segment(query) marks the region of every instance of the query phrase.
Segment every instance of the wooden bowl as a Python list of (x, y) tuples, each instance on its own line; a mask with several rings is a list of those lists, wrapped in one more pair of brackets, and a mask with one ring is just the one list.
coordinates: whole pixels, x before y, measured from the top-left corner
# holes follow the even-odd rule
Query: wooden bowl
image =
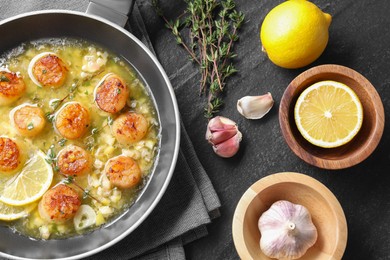
[[(284, 93), (280, 103), (279, 114), (279, 121), (283, 135), (288, 145), (296, 155), (308, 163), (315, 166), (326, 169), (341, 169), (350, 167), (359, 163), (366, 159), (376, 148), (381, 138), (384, 128), (384, 110), (382, 102), (377, 92), (371, 83), (367, 79), (357, 72), (349, 68), (338, 65), (321, 65), (310, 69), (297, 76), (288, 86)], [(345, 84), (355, 91), (361, 102), (363, 109), (363, 123), (359, 132), (355, 138), (346, 144), (336, 148), (322, 148), (314, 145), (305, 140), (297, 128), (294, 118), (294, 110), (295, 104), (299, 96), (306, 88), (315, 83), (324, 80), (331, 80), (340, 82)]]
[(311, 214), (312, 220), (317, 229), (318, 237), (316, 243), (299, 259), (306, 260), (333, 260), (342, 258), (347, 242), (347, 225), (343, 209), (336, 198), (329, 189), (313, 178), (303, 174), (287, 172), (270, 175), (261, 179), (252, 185), (243, 195), (236, 208), (233, 219), (233, 238), (236, 249), (241, 259), (270, 259), (262, 253), (259, 243), (261, 235), (258, 228), (258, 221), (263, 212), (269, 209), (274, 202), (281, 200), (287, 200), (293, 203), (305, 206)]

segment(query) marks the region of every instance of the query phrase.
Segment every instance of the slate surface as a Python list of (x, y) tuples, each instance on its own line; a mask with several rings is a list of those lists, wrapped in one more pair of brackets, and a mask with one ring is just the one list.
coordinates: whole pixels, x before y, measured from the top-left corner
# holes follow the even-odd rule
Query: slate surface
[[(185, 51), (175, 44), (175, 40), (165, 28), (162, 22), (151, 10), (150, 1), (142, 0), (141, 11), (146, 18), (146, 26), (157, 53), (158, 57), (175, 87), (182, 117), (201, 162), (208, 173), (220, 197), (222, 205), (221, 212), (222, 216), (209, 225), (209, 235), (186, 246), (187, 259), (238, 259), (232, 239), (231, 225), (235, 207), (245, 190), (258, 179), (276, 172), (291, 171), (304, 173), (315, 178), (327, 186), (339, 200), (344, 210), (348, 224), (348, 243), (343, 259), (390, 259), (390, 181), (389, 168), (390, 150), (389, 127), (386, 123), (381, 142), (373, 154), (362, 163), (349, 169), (334, 171), (324, 170), (308, 165), (300, 159), (289, 149), (282, 136), (278, 120), (278, 106), (284, 91), (291, 80), (303, 71), (316, 65), (333, 63), (350, 67), (365, 76), (376, 87), (385, 108), (385, 120), (389, 121), (390, 97), (390, 77), (389, 73), (390, 57), (390, 1), (382, 0), (337, 0), (331, 1), (313, 0), (319, 7), (333, 16), (333, 21), (330, 27), (330, 37), (328, 46), (322, 56), (314, 63), (300, 70), (288, 70), (279, 68), (272, 64), (261, 51), (259, 36), (259, 28), (266, 14), (275, 6), (284, 1), (264, 0), (236, 0), (238, 9), (246, 13), (246, 23), (240, 33), (240, 41), (235, 48), (238, 55), (236, 62), (239, 73), (228, 81), (225, 101), (226, 105), (220, 114), (236, 121), (244, 136), (241, 149), (238, 155), (231, 159), (223, 159), (216, 157), (204, 139), (207, 121), (202, 116), (204, 97), (198, 97), (198, 76), (195, 68), (188, 60)], [(269, 115), (258, 121), (247, 121), (236, 112), (236, 101), (243, 96), (264, 94), (270, 90), (276, 102)], [(182, 13), (184, 4), (176, 0), (159, 0), (167, 16), (173, 18)]]

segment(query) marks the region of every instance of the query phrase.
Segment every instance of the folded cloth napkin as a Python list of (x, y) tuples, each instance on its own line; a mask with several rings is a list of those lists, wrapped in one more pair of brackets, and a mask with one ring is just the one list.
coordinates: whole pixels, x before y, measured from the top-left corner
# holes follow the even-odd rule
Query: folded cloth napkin
[[(180, 150), (176, 167), (170, 183), (162, 199), (147, 219), (131, 234), (113, 246), (89, 258), (90, 259), (138, 259), (146, 260), (155, 259), (185, 259), (185, 255), (183, 245), (208, 234), (205, 224), (210, 223), (212, 219), (219, 216), (220, 202), (207, 174), (199, 161), (186, 131), (182, 124)], [(27, 0), (15, 1), (11, 0), (1, 0), (0, 16), (1, 20), (23, 12), (48, 9), (64, 9), (80, 11), (85, 11), (89, 1), (71, 0), (66, 1), (56, 0), (49, 1)], [(125, 28), (129, 30), (137, 37), (153, 52), (153, 48), (144, 25), (143, 18), (136, 3)]]

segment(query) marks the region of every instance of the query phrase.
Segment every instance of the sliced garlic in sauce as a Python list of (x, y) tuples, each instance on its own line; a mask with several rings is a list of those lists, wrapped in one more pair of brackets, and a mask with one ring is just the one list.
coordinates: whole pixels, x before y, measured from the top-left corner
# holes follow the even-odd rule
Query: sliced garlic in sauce
[(81, 230), (91, 226), (95, 224), (96, 222), (96, 214), (94, 210), (88, 205), (82, 204), (84, 205), (81, 205), (75, 216), (73, 220), (75, 229), (77, 230)]

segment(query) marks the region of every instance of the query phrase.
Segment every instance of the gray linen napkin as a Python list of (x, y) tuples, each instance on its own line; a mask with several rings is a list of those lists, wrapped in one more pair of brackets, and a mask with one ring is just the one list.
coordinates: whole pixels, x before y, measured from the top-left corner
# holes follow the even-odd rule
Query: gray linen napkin
[[(210, 223), (212, 219), (219, 216), (220, 202), (210, 180), (198, 159), (186, 131), (182, 124), (180, 151), (176, 168), (166, 192), (157, 206), (146, 220), (131, 234), (115, 245), (89, 258), (90, 259), (128, 259), (133, 258), (145, 260), (158, 259), (185, 259), (185, 255), (183, 245), (208, 234), (205, 224)], [(81, 11), (85, 11), (89, 1), (71, 0), (66, 1), (56, 0), (49, 1), (27, 0), (15, 1), (11, 0), (0, 0), (0, 20), (22, 13), (30, 11), (49, 9), (63, 9)], [(136, 4), (126, 27), (129, 30), (154, 52), (153, 47), (146, 32), (142, 16)]]

